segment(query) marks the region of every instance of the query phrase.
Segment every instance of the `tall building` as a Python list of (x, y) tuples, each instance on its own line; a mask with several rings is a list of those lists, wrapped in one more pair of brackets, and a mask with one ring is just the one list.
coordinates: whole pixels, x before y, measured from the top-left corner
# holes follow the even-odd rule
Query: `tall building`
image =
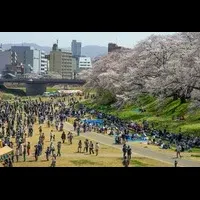
[(17, 53), (17, 58), (19, 63), (24, 63), (25, 73), (31, 73), (31, 72), (40, 74), (41, 64), (41, 54), (40, 50), (37, 50), (32, 47), (28, 46), (13, 46), (12, 45), (11, 50)]
[(67, 79), (72, 79), (73, 77), (72, 59), (72, 52), (66, 50), (60, 49), (57, 48), (59, 47), (54, 44), (51, 52), (50, 53), (50, 67), (49, 71), (54, 72), (56, 72), (62, 75), (62, 78)]
[(46, 55), (45, 54), (45, 58), (47, 59), (47, 73), (49, 71), (50, 63), (50, 54)]
[(0, 72), (1, 74), (3, 70), (5, 70), (6, 65), (13, 65), (17, 64), (17, 56), (16, 52), (12, 51), (13, 50), (9, 50), (3, 51), (1, 48), (0, 53)]
[(41, 55), (40, 61), (41, 59), (40, 68), (40, 74), (46, 74), (48, 69), (48, 60), (47, 59), (44, 51), (40, 51), (40, 57)]
[(77, 58), (81, 57), (81, 50), (82, 46), (81, 42), (77, 42), (76, 40), (72, 40), (71, 45), (72, 56)]

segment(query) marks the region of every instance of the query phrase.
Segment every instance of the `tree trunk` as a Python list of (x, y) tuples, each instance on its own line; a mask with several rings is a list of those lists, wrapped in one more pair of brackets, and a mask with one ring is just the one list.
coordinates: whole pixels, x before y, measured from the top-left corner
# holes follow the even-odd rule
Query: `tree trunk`
[(176, 101), (174, 100), (178, 100), (178, 95), (176, 94), (173, 95), (173, 100)]
[(181, 104), (186, 103), (186, 99), (185, 96), (181, 96), (180, 98), (181, 102)]

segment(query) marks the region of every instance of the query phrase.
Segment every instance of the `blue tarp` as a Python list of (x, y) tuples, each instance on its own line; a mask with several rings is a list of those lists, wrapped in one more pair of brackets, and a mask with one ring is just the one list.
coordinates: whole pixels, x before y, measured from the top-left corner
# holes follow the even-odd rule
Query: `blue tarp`
[(99, 124), (102, 125), (104, 121), (101, 119), (92, 119), (94, 120), (88, 119), (84, 119), (86, 120), (80, 120), (83, 122), (95, 124)]
[[(128, 134), (130, 135), (126, 135), (126, 140), (130, 141), (134, 141), (141, 142), (147, 141), (147, 139), (146, 138), (141, 136), (139, 137), (132, 138), (132, 135)], [(115, 133), (114, 135), (115, 139), (117, 135)]]

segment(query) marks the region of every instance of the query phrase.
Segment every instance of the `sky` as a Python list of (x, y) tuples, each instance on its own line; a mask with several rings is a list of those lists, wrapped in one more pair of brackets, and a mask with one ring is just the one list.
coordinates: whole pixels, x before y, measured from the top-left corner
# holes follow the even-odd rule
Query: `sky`
[(22, 43), (35, 43), (41, 46), (49, 46), (51, 47), (56, 41), (58, 39), (60, 48), (61, 47), (70, 47), (71, 45), (71, 41), (74, 39), (78, 41), (82, 42), (82, 46), (91, 45), (107, 46), (109, 42), (117, 43), (118, 45), (131, 48), (140, 41), (144, 39), (152, 34), (156, 34), (156, 35), (160, 34), (164, 35), (168, 34), (172, 34), (175, 32), (0, 32), (0, 43), (4, 43), (2, 44), (9, 43), (13, 44)]

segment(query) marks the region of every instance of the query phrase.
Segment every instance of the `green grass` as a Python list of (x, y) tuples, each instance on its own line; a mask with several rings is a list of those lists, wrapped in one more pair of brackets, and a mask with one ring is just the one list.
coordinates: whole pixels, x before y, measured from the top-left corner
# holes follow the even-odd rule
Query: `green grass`
[(53, 88), (51, 87), (47, 87), (46, 92), (56, 92), (60, 89)]
[[(147, 95), (140, 95), (135, 102), (130, 103), (125, 106), (121, 110), (117, 110), (111, 107), (110, 105), (106, 106), (99, 105), (95, 102), (91, 102), (88, 100), (84, 103), (86, 106), (117, 116), (123, 120), (136, 121), (141, 123), (144, 119), (150, 122), (150, 124), (154, 123), (155, 128), (163, 130), (165, 127), (169, 131), (176, 133), (180, 131), (186, 134), (191, 134), (200, 135), (200, 109), (192, 110), (192, 112), (188, 109), (191, 103), (189, 102), (181, 104), (180, 100), (175, 100), (175, 101), (171, 98), (167, 98), (163, 100), (155, 99), (157, 98)], [(141, 107), (147, 111), (142, 113), (135, 111)], [(177, 120), (177, 118), (183, 116), (184, 116), (185, 120)]]
[(80, 160), (71, 160), (72, 163), (77, 166), (90, 165), (96, 165), (97, 163), (90, 160), (82, 159), (78, 159)]
[(145, 167), (149, 166), (149, 165), (138, 160), (134, 160), (136, 159), (132, 160), (131, 159), (130, 164), (131, 164), (135, 166), (136, 167)]

